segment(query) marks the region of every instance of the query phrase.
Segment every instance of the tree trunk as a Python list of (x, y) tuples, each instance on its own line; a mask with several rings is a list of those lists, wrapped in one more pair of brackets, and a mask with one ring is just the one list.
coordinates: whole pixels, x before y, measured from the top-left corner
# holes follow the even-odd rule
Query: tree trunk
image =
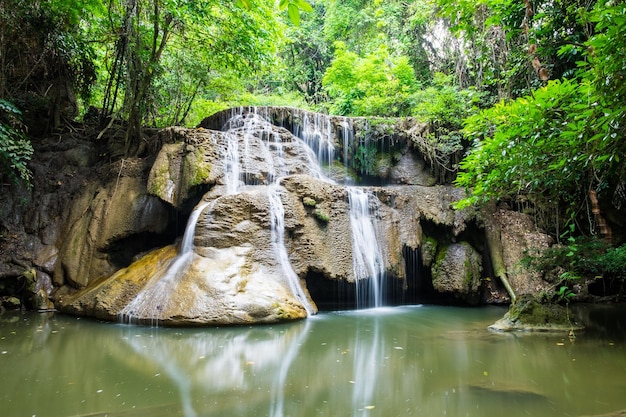
[(490, 256), (495, 277), (499, 279), (506, 289), (513, 303), (516, 301), (516, 294), (509, 281), (507, 273), (507, 269), (504, 261), (500, 227), (495, 220), (495, 206), (488, 208), (485, 220), (485, 233)]

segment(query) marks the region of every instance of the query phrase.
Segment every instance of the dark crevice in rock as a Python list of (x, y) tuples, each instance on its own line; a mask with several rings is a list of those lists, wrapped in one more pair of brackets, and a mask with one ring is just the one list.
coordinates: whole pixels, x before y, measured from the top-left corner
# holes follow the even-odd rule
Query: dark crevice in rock
[(161, 234), (146, 232), (142, 233), (138, 233), (116, 241), (107, 248), (106, 253), (108, 254), (110, 263), (117, 269), (125, 268), (143, 254), (150, 251), (173, 243), (177, 236), (173, 234)]

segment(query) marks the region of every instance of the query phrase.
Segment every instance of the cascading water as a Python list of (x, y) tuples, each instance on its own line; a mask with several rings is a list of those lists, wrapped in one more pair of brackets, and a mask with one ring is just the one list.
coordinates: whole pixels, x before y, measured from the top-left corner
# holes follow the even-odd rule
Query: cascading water
[(327, 165), (331, 164), (334, 159), (335, 148), (333, 142), (332, 126), (329, 118), (323, 115), (315, 113), (301, 112), (299, 117), (302, 121), (302, 125), (295, 128), (294, 134), (301, 139), (315, 152), (318, 161)]
[(347, 173), (348, 169), (350, 156), (350, 149), (354, 141), (354, 129), (352, 123), (349, 119), (345, 118), (342, 122), (342, 144), (343, 148), (342, 150), (343, 154), (344, 168)]
[[(330, 121), (327, 116), (302, 113), (294, 117), (302, 123), (295, 128), (294, 137), (284, 139), (269, 121), (268, 115), (259, 115), (256, 111), (239, 109), (225, 124), (221, 153), (223, 164), (222, 195), (236, 195), (256, 186), (265, 186), (268, 198), (271, 229), (271, 242), (275, 259), (287, 286), (309, 315), (314, 314), (316, 310), (290, 262), (285, 239), (285, 207), (281, 198), (284, 189), (281, 185), (281, 179), (291, 174), (304, 174), (333, 183), (322, 171), (320, 160), (329, 166), (335, 158), (335, 140)], [(352, 245), (353, 272), (355, 281), (357, 308), (369, 308), (382, 306), (385, 269), (369, 206), (369, 194), (361, 188), (350, 186), (348, 190)], [(207, 207), (210, 203), (203, 202), (196, 207), (189, 218), (178, 255), (173, 259), (163, 273), (156, 274), (123, 310), (120, 314), (122, 322), (149, 321), (157, 325), (170, 302), (170, 294), (193, 259), (193, 243), (196, 225), (201, 214), (213, 216), (213, 207)], [(346, 118), (342, 124), (342, 149), (344, 161), (348, 160), (355, 137), (351, 122)]]
[(239, 144), (238, 138), (234, 135), (227, 134), (227, 145), (225, 157), (225, 166), (224, 181), (226, 188), (226, 194), (232, 194), (236, 193), (239, 187), (241, 171), (239, 152)]
[(374, 225), (369, 208), (369, 194), (361, 189), (354, 187), (348, 187), (348, 191), (350, 210), (350, 215), (353, 249), (353, 267), (356, 290), (356, 302), (357, 308), (374, 308), (382, 306), (383, 296), (382, 292), (385, 275), (384, 262), (377, 238)]
[[(383, 289), (385, 275), (383, 258), (376, 235), (373, 221), (369, 208), (369, 194), (356, 187), (348, 187), (350, 216), (353, 250), (353, 267), (357, 297), (356, 308), (370, 308), (380, 307), (383, 302)], [(272, 146), (274, 175), (270, 175), (270, 189), (269, 194), (272, 223), (272, 236), (277, 258), (282, 266), (284, 274), (288, 277), (290, 287), (293, 293), (305, 307), (309, 315), (312, 308), (289, 261), (284, 241), (284, 209), (280, 196), (280, 177), (290, 174), (283, 169), (285, 164), (282, 145), (278, 136), (272, 137), (267, 129), (269, 114), (259, 115), (256, 109), (244, 117), (242, 108), (238, 110), (242, 113), (232, 115), (234, 119), (227, 124), (231, 127), (238, 126), (243, 128), (245, 132), (244, 136), (248, 137), (253, 129), (262, 130), (266, 145), (265, 152)], [(293, 126), (293, 133), (305, 143), (315, 154), (307, 159), (313, 169), (311, 173), (315, 177), (330, 181), (322, 172), (319, 164), (320, 160), (328, 165), (335, 159), (334, 139), (330, 120), (327, 116), (294, 110), (295, 118), (301, 122)], [(342, 149), (345, 167), (347, 172), (349, 155), (355, 139), (354, 127), (349, 119), (343, 119), (342, 124)]]
[(271, 231), (272, 241), (277, 259), (287, 279), (291, 291), (298, 300), (303, 306), (309, 316), (314, 314), (315, 310), (309, 301), (301, 284), (299, 278), (293, 269), (289, 260), (287, 251), (284, 240), (284, 206), (280, 198), (280, 185), (278, 183), (270, 187), (269, 194), (271, 222)]
[[(271, 125), (263, 118), (255, 113), (244, 116), (236, 115), (228, 125), (242, 130), (245, 151), (242, 163), (238, 153), (231, 152), (230, 149), (238, 149), (238, 145), (231, 145), (230, 140), (237, 141), (237, 136), (230, 133), (226, 162), (226, 166), (244, 164), (244, 167), (232, 168), (233, 172), (249, 172), (245, 165), (252, 156), (249, 152), (250, 142), (256, 139), (260, 146), (261, 157), (265, 162), (268, 170), (267, 174), (269, 206), (271, 221), (271, 229), (272, 243), (277, 260), (287, 281), (288, 286), (292, 293), (305, 309), (309, 316), (315, 313), (315, 309), (309, 300), (304, 289), (301, 284), (299, 278), (291, 266), (284, 240), (284, 206), (280, 198), (280, 178), (286, 174), (283, 146), (279, 135), (272, 133)], [(237, 193), (238, 188), (233, 187), (227, 183), (227, 189)], [(316, 169), (311, 172), (319, 175), (320, 171)], [(246, 177), (244, 183), (248, 184), (250, 179)], [(318, 167), (318, 163), (313, 165)]]
[(138, 321), (149, 320), (153, 325), (157, 325), (161, 317), (161, 312), (165, 310), (169, 301), (169, 296), (176, 285), (180, 274), (185, 270), (189, 263), (193, 252), (193, 241), (197, 222), (201, 214), (211, 203), (209, 202), (200, 202), (192, 212), (188, 221), (180, 246), (179, 253), (162, 273), (154, 275), (150, 280), (131, 302), (127, 304), (120, 313), (120, 318), (123, 323), (132, 323)]

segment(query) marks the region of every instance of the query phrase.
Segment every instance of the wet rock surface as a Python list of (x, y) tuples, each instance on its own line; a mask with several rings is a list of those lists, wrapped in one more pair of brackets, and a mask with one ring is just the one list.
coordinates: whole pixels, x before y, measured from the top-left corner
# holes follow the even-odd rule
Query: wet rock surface
[[(210, 117), (196, 129), (170, 128), (155, 132), (145, 143), (146, 153), (136, 158), (116, 159), (104, 143), (41, 143), (36, 154), (35, 177), (46, 182), (37, 183), (25, 210), (18, 207), (19, 198), (3, 202), (12, 215), (3, 220), (0, 283), (18, 281), (28, 267), (48, 275), (54, 287), (31, 299), (36, 308), (51, 308), (50, 299), (65, 312), (119, 321), (129, 303), (153, 286), (149, 280), (180, 256), (180, 238), (194, 205), (209, 203), (198, 219), (188, 263), (163, 301), (153, 305), (153, 318), (170, 325), (229, 324), (278, 321), (305, 317), (302, 295), (296, 298), (290, 282), (317, 288), (326, 294), (344, 287), (353, 292), (356, 285), (349, 190), (357, 182), (368, 196), (367, 206), (381, 253), (378, 266), (399, 300), (418, 279), (430, 279), (431, 270), (437, 271), (438, 293), (456, 296), (464, 303), (476, 304), (484, 251), (478, 212), (452, 209), (452, 204), (464, 195), (462, 190), (436, 182), (422, 158), (410, 145), (411, 132), (420, 131), (412, 119), (369, 120), (327, 116), (285, 108), (260, 108), (245, 114), (240, 108)], [(497, 214), (509, 267), (513, 270), (525, 246), (541, 243), (523, 233), (531, 226), (507, 212)], [(369, 145), (391, 152), (378, 158), (372, 173), (364, 176), (354, 159), (355, 151)], [(540, 286), (520, 273), (517, 287), (535, 291)], [(108, 145), (120, 142), (119, 135), (112, 134)], [(282, 214), (276, 219), (277, 203)], [(149, 316), (136, 318), (149, 323)]]
[(511, 331), (538, 332), (568, 332), (582, 329), (582, 327), (576, 323), (570, 315), (567, 307), (557, 304), (543, 304), (539, 302), (531, 295), (524, 295), (511, 305), (504, 317), (489, 327), (490, 330), (502, 332)]

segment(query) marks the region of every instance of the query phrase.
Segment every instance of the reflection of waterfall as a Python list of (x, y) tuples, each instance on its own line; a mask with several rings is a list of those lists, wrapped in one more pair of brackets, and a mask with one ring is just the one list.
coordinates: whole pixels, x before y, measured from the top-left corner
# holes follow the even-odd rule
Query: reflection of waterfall
[(291, 291), (298, 300), (303, 306), (310, 317), (316, 311), (309, 301), (297, 275), (291, 266), (284, 240), (284, 207), (280, 197), (280, 187), (278, 184), (271, 187), (269, 192), (271, 223), (271, 231), (272, 241), (277, 258), (286, 277)]
[(162, 312), (166, 310), (169, 298), (177, 284), (179, 276), (183, 273), (189, 264), (193, 253), (193, 242), (195, 231), (195, 227), (201, 214), (210, 203), (208, 202), (201, 202), (192, 212), (187, 224), (180, 247), (179, 253), (168, 266), (162, 272), (157, 274), (150, 278), (150, 280), (131, 302), (126, 305), (120, 313), (121, 322), (130, 323), (137, 321), (149, 320), (151, 324), (158, 325), (158, 321), (162, 316)]
[(382, 303), (382, 291), (384, 276), (384, 263), (378, 243), (372, 218), (369, 209), (369, 194), (358, 188), (348, 186), (348, 192), (350, 208), (350, 215), (353, 249), (353, 267), (357, 298), (356, 302), (357, 308), (380, 307)]
[(384, 350), (384, 343), (379, 334), (379, 321), (376, 317), (372, 319), (374, 330), (364, 329), (361, 326), (357, 325), (354, 347), (354, 376), (353, 381), (354, 385), (352, 402), (353, 416), (361, 416), (365, 417), (370, 415), (370, 410), (374, 409), (376, 405), (372, 403), (378, 380), (378, 374), (382, 366), (382, 353)]
[(295, 340), (286, 345), (286, 350), (283, 355), (279, 370), (274, 381), (272, 392), (272, 400), (270, 404), (270, 410), (269, 417), (283, 417), (284, 413), (285, 395), (285, 387), (287, 384), (287, 377), (292, 364), (294, 361), (301, 347), (306, 340), (311, 322), (307, 322), (302, 330), (295, 336)]
[[(177, 386), (180, 394), (183, 416), (190, 417), (201, 415), (240, 415), (238, 408), (243, 406), (250, 410), (256, 405), (263, 407), (269, 402), (269, 417), (284, 417), (285, 389), (290, 370), (301, 347), (306, 341), (311, 323), (307, 321), (286, 326), (279, 332), (272, 328), (231, 329), (214, 329), (208, 332), (191, 330), (181, 332), (162, 329), (137, 335), (135, 330), (129, 331), (123, 339), (135, 353), (146, 359), (148, 363), (159, 369)], [(255, 386), (268, 387), (268, 391), (255, 392)], [(245, 394), (245, 402), (241, 404), (240, 392)], [(145, 363), (142, 368), (151, 369)]]

